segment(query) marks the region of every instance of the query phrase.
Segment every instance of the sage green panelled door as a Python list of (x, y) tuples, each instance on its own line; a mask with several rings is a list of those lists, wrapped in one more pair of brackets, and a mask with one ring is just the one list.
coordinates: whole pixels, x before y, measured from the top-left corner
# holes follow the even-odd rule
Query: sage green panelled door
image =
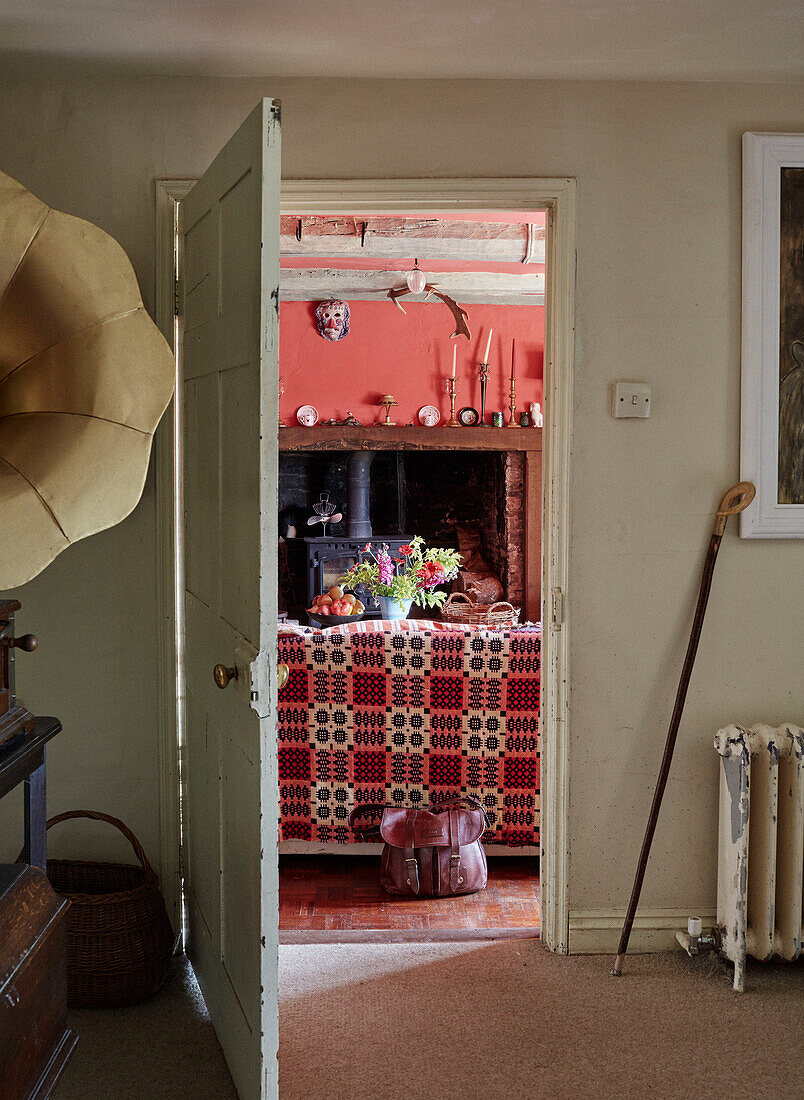
[(241, 1100), (277, 1097), (277, 755), (276, 734), (277, 420), (280, 151), (280, 104), (263, 99), (188, 194), (181, 207), (183, 309), (186, 731), (183, 760), (184, 870), (188, 908), (188, 952)]

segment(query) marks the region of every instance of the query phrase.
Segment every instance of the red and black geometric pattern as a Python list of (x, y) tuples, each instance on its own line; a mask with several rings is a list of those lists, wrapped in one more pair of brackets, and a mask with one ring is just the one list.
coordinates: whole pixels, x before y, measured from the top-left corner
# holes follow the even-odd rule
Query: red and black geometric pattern
[(290, 677), (279, 699), (279, 769), (281, 837), (348, 844), (356, 839), (347, 826), (348, 813), (356, 803), (422, 804), (459, 793), (479, 796), (496, 826), (485, 837), (486, 841), (514, 846), (539, 843), (539, 788), (538, 719), (540, 699), (540, 632), (531, 629), (510, 631), (422, 632), (279, 636), (279, 659), (289, 665)]

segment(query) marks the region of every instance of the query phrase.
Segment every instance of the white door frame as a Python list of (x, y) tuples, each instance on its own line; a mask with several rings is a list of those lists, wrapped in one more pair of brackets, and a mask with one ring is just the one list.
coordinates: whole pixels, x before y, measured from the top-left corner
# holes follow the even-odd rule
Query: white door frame
[[(359, 213), (413, 213), (430, 210), (548, 211), (544, 380), (543, 487), (543, 627), (541, 766), (542, 940), (554, 952), (569, 952), (568, 864), (569, 810), (568, 772), (570, 653), (568, 588), (570, 480), (575, 328), (575, 179), (496, 179), (451, 180), (283, 180), (281, 210), (287, 214)], [(181, 469), (179, 409), (174, 406), (172, 417), (164, 417), (156, 438), (157, 513), (160, 573), (160, 648), (162, 700), (160, 730), (161, 833), (162, 878), (169, 909), (177, 916), (181, 908), (180, 867), (180, 746), (177, 739), (181, 723), (181, 613), (177, 569), (181, 569), (181, 507), (176, 508), (175, 474)], [(194, 180), (156, 180), (157, 224), (156, 321), (171, 343), (174, 335), (174, 230), (176, 205), (192, 186)]]

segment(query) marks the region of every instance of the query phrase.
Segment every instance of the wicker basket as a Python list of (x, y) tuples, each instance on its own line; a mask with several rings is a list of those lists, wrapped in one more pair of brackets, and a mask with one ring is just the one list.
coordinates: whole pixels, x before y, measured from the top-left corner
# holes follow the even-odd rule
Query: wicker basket
[(490, 605), (473, 603), (465, 593), (455, 591), (448, 598), (442, 609), (442, 619), (450, 622), (497, 627), (514, 625), (518, 622), (520, 611), (505, 601), (500, 601)]
[(71, 1007), (84, 1006), (105, 1007), (133, 1004), (150, 996), (158, 990), (166, 976), (174, 939), (156, 874), (151, 867), (137, 838), (120, 820), (102, 813), (91, 811), (72, 811), (57, 815), (47, 822), (47, 828), (67, 819), (82, 818), (103, 821), (115, 826), (130, 842), (140, 866), (66, 860), (48, 860), (48, 878), (56, 891), (71, 902), (67, 912), (67, 966), (68, 1000)]

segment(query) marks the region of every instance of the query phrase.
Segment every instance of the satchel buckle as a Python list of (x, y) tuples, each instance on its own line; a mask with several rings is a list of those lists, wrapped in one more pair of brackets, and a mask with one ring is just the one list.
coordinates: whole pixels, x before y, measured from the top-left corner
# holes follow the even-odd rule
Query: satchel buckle
[(460, 855), (458, 854), (451, 854), (450, 857), (450, 861), (460, 861)]

